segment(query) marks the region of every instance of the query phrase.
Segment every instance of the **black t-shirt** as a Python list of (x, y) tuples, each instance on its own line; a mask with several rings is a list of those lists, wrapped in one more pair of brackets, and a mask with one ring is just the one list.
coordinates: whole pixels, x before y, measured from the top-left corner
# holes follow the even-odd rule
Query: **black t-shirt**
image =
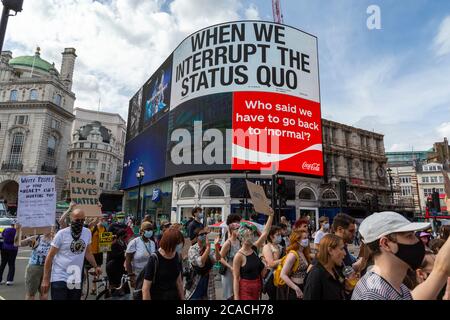
[(155, 283), (153, 283), (154, 274), (155, 270), (156, 259), (152, 255), (149, 259), (147, 264), (145, 268), (144, 279), (152, 282), (151, 289), (152, 299), (156, 295), (162, 292), (167, 291), (177, 291), (176, 282), (182, 271), (182, 264), (177, 253), (174, 258), (170, 259), (165, 258), (157, 251), (156, 253), (158, 257), (158, 264), (155, 279)]
[(195, 233), (194, 235), (195, 230), (199, 228), (203, 228), (203, 224), (195, 220), (194, 220), (189, 224), (188, 229), (188, 235), (191, 240), (193, 240), (195, 237)]
[(304, 290), (304, 300), (345, 300), (346, 298), (344, 287), (344, 279), (340, 275), (335, 273), (336, 279), (323, 267), (321, 263), (317, 262), (307, 276), (305, 285)]

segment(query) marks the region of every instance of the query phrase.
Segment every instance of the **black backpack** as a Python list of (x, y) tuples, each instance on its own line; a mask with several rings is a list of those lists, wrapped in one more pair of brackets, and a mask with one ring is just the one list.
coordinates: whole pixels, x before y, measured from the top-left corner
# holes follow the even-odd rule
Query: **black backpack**
[[(141, 300), (143, 299), (142, 290), (144, 281), (145, 271), (145, 267), (139, 274), (137, 277), (136, 281), (135, 288), (133, 295), (133, 300)], [(155, 263), (155, 268), (152, 281), (152, 285), (156, 284), (155, 283), (156, 274), (158, 269), (159, 261), (158, 257), (156, 253), (153, 253), (150, 257), (149, 259), (154, 259)]]

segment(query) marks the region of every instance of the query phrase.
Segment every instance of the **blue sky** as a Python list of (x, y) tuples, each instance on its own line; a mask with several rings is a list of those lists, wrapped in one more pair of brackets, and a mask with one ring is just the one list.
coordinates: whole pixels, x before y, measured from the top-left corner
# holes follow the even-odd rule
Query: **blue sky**
[[(444, 135), (450, 138), (450, 0), (281, 0), (284, 22), (317, 36), (319, 41), (322, 114), (324, 118), (385, 134), (386, 151), (429, 149), (434, 142), (443, 140)], [(12, 50), (14, 56), (34, 53), (36, 45), (41, 46), (43, 58), (59, 65), (64, 47), (76, 47), (78, 56), (74, 84), (78, 107), (97, 109), (100, 97), (102, 110), (120, 113), (126, 120), (129, 99), (185, 36), (198, 29), (215, 23), (246, 18), (272, 20), (271, 0), (104, 0), (100, 1), (84, 0), (59, 1), (49, 0), (32, 1), (25, 0), (23, 12), (10, 19), (4, 50)], [(366, 11), (369, 5), (379, 5), (381, 12), (381, 30), (369, 30), (365, 24), (369, 16)]]

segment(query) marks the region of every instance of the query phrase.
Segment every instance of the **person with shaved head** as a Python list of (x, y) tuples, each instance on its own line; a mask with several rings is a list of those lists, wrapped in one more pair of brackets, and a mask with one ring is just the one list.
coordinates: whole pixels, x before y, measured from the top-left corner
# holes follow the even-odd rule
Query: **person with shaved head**
[(52, 242), (51, 247), (46, 259), (44, 269), (44, 274), (41, 286), (42, 292), (46, 293), (51, 286), (51, 296), (52, 300), (80, 300), (82, 293), (81, 286), (84, 257), (96, 270), (96, 274), (101, 276), (102, 270), (98, 265), (90, 249), (91, 239), (91, 233), (89, 229), (84, 227), (86, 217), (84, 211), (80, 209), (74, 209), (71, 214), (71, 221), (70, 226), (63, 229), (58, 232)]

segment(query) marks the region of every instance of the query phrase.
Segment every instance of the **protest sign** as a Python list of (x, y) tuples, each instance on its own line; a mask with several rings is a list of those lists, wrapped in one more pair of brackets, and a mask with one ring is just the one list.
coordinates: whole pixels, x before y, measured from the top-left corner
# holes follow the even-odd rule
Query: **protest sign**
[(269, 203), (270, 203), (265, 194), (263, 187), (246, 180), (247, 185), (249, 192), (255, 211), (258, 213), (264, 214), (269, 216), (273, 214), (273, 210), (271, 208)]
[(111, 251), (111, 247), (113, 239), (113, 233), (111, 232), (102, 232), (104, 233), (100, 233), (99, 242), (99, 252), (107, 252)]
[(72, 200), (76, 205), (74, 209), (82, 209), (88, 217), (101, 217), (102, 215), (101, 207), (99, 205), (99, 198), (100, 192), (97, 186), (96, 176), (92, 175), (80, 174), (75, 173), (71, 173), (69, 177), (70, 185), (70, 196)]
[(56, 204), (56, 199), (55, 176), (47, 176), (31, 175), (29, 176), (20, 176), (19, 179), (18, 205), (17, 212), (17, 222), (21, 227), (22, 235), (46, 233), (50, 231), (52, 226), (55, 224)]

